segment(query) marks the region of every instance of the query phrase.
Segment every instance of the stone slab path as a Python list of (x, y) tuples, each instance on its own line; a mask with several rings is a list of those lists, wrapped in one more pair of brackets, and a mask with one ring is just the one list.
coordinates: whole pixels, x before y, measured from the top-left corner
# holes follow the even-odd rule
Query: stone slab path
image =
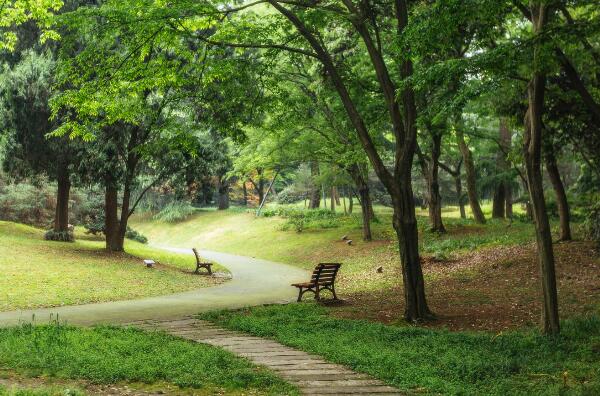
[(357, 373), (344, 366), (328, 362), (317, 356), (285, 346), (274, 341), (245, 334), (221, 328), (209, 322), (200, 320), (190, 317), (185, 317), (175, 320), (143, 320), (131, 322), (126, 325), (146, 330), (160, 330), (181, 338), (220, 347), (235, 354), (246, 358), (256, 364), (267, 367), (289, 382), (298, 386), (302, 393), (306, 395), (375, 395), (383, 396), (401, 395), (398, 390), (383, 383), (365, 374)]
[[(147, 318), (160, 319), (176, 318), (208, 310), (241, 308), (256, 305), (291, 302), (297, 297), (297, 290), (289, 284), (304, 281), (311, 275), (307, 271), (281, 263), (224, 253), (200, 250), (202, 258), (221, 264), (231, 272), (232, 279), (220, 285), (174, 294), (130, 300), (69, 306), (0, 312), (0, 327), (12, 326), (27, 322), (45, 323), (57, 317), (62, 321), (75, 325), (116, 324)], [(190, 255), (190, 269), (194, 269), (195, 261), (191, 249), (171, 248), (162, 247), (164, 249)]]

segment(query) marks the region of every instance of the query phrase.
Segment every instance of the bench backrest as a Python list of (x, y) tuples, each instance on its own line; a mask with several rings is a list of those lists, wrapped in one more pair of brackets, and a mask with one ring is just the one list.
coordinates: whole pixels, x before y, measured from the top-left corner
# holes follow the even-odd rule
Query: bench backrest
[(194, 254), (196, 259), (196, 261), (198, 264), (201, 263), (201, 260), (198, 252), (196, 248), (192, 248)]
[(318, 284), (334, 284), (337, 273), (342, 263), (319, 263), (315, 268), (313, 272), (311, 281)]

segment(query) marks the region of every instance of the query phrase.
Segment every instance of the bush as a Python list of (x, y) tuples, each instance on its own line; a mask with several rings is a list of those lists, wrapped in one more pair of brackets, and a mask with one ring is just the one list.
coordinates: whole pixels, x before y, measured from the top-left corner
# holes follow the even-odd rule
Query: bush
[(346, 221), (352, 221), (358, 223), (359, 221), (356, 216), (348, 216), (325, 209), (318, 209), (310, 210), (283, 207), (275, 209), (265, 210), (262, 215), (265, 217), (271, 217), (276, 216), (288, 219), (288, 221), (282, 226), (282, 230), (286, 230), (293, 229), (298, 232), (308, 229), (338, 228)]
[(52, 220), (54, 215), (55, 193), (48, 185), (44, 184), (37, 186), (27, 183), (5, 185), (0, 192), (0, 220), (4, 220), (37, 226), (46, 227)]
[(297, 191), (294, 186), (287, 187), (277, 194), (277, 202), (281, 204), (289, 204), (297, 202), (305, 199), (306, 194), (305, 192)]
[(589, 213), (585, 222), (585, 226), (587, 237), (596, 242), (599, 249), (600, 247), (600, 203), (597, 203), (590, 208)]
[(68, 242), (73, 242), (74, 240), (74, 236), (72, 231), (61, 231), (57, 232), (53, 230), (48, 230), (44, 235), (44, 239), (47, 240), (55, 241)]
[(169, 204), (153, 217), (156, 220), (167, 222), (176, 222), (183, 221), (190, 217), (195, 211), (195, 208), (188, 202), (177, 201)]
[(148, 238), (132, 228), (128, 226), (127, 225), (127, 230), (125, 236), (128, 239), (136, 241), (140, 243), (145, 244), (148, 242)]

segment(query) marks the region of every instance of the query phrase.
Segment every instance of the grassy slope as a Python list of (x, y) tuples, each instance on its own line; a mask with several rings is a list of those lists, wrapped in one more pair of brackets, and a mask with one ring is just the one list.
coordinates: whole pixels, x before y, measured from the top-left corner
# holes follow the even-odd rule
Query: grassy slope
[[(378, 221), (373, 224), (374, 242), (362, 242), (359, 215), (341, 221), (338, 228), (307, 229), (300, 233), (293, 230), (284, 231), (280, 230), (287, 220), (274, 217), (256, 217), (251, 209), (247, 211), (236, 208), (228, 211), (200, 210), (187, 220), (176, 223), (167, 223), (154, 220), (148, 215), (135, 217), (132, 221), (132, 226), (149, 237), (151, 244), (185, 247), (195, 246), (199, 248), (244, 255), (277, 261), (311, 269), (319, 261), (340, 261), (344, 263), (341, 287), (342, 291), (373, 290), (388, 287), (397, 280), (393, 277), (372, 275), (377, 266), (395, 269), (399, 266), (397, 248), (391, 222), (391, 212), (389, 208), (376, 207)], [(423, 213), (419, 212), (420, 241), (424, 254), (444, 258), (462, 252), (491, 246), (524, 243), (534, 239), (532, 225), (515, 221), (511, 226), (501, 221), (490, 221), (484, 227), (459, 218), (456, 208), (446, 208), (444, 216), (448, 234), (440, 236), (427, 231), (428, 222)], [(353, 246), (346, 245), (341, 239), (344, 234), (353, 240)], [(370, 282), (364, 282), (367, 276)]]
[(328, 316), (326, 308), (310, 303), (283, 306), (258, 307), (241, 311), (227, 311), (202, 314), (203, 318), (215, 321), (221, 325), (260, 336), (272, 338), (291, 346), (323, 356), (332, 361), (348, 365), (359, 371), (366, 372), (408, 392), (442, 394), (479, 395), (595, 395), (600, 394), (600, 317), (568, 321), (563, 324), (563, 333), (559, 339), (545, 338), (532, 329), (495, 334), (480, 332), (453, 332), (442, 330), (432, 330), (408, 326), (398, 327), (363, 321), (339, 319)]
[(200, 395), (229, 394), (235, 395), (248, 394), (267, 394), (278, 395), (297, 394), (295, 389), (278, 378), (272, 373), (256, 366), (221, 349), (201, 344), (184, 341), (161, 333), (146, 333), (139, 330), (107, 327), (85, 328), (66, 327), (61, 325), (27, 326), (0, 330), (0, 366), (26, 376), (47, 376), (66, 379), (83, 379), (97, 384), (128, 383), (157, 384), (157, 390), (164, 390), (175, 384), (180, 387), (197, 389), (193, 394)]
[[(47, 306), (79, 304), (91, 302), (109, 301), (165, 294), (208, 286), (215, 283), (213, 279), (185, 274), (182, 268), (193, 270), (193, 257), (166, 252), (133, 242), (128, 241), (126, 250), (132, 254), (109, 254), (104, 251), (101, 241), (79, 240), (74, 243), (43, 241), (43, 231), (27, 226), (0, 221), (0, 311)], [(139, 258), (152, 258), (157, 262), (166, 264), (151, 270), (146, 269)]]

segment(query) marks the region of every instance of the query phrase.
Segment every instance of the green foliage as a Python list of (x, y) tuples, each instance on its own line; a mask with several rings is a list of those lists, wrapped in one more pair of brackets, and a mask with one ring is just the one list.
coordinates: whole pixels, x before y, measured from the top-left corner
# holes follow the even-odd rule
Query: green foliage
[(586, 233), (589, 238), (597, 243), (599, 249), (600, 247), (600, 202), (596, 202), (589, 210), (587, 214), (587, 218), (584, 224), (585, 224)]
[(44, 239), (47, 240), (65, 242), (73, 242), (74, 240), (74, 235), (72, 231), (60, 231), (48, 230), (44, 235)]
[(37, 186), (26, 183), (10, 184), (0, 188), (0, 220), (11, 221), (45, 227), (49, 225), (53, 215), (53, 199), (54, 191), (49, 188), (47, 184), (43, 183)]
[(226, 391), (252, 390), (275, 395), (296, 394), (295, 390), (271, 373), (253, 366), (248, 362), (221, 349), (197, 343), (192, 343), (159, 333), (147, 333), (131, 328), (98, 327), (94, 328), (77, 328), (54, 324), (42, 326), (25, 325), (18, 327), (0, 330), (0, 363), (3, 367), (14, 369), (21, 373), (62, 378), (83, 379), (98, 383), (108, 384), (122, 381), (139, 382), (149, 384), (162, 381), (186, 388), (197, 388), (208, 392), (220, 393)]
[(148, 238), (132, 228), (128, 226), (127, 225), (127, 229), (125, 235), (126, 238), (143, 244), (147, 244), (148, 240)]
[(64, 5), (62, 0), (8, 0), (3, 2), (0, 8), (0, 27), (3, 27), (0, 31), (0, 50), (5, 51), (9, 51), (14, 50), (18, 40), (17, 34), (13, 27), (21, 25), (29, 21), (33, 21), (41, 28), (42, 32), (40, 39), (42, 43), (50, 39), (59, 39), (58, 33), (52, 29), (53, 21), (53, 14), (58, 11)]
[(309, 210), (282, 206), (275, 209), (270, 209), (262, 211), (262, 216), (267, 217), (279, 216), (288, 220), (282, 227), (282, 230), (286, 230), (293, 229), (299, 233), (306, 229), (318, 229), (337, 228), (349, 222), (355, 222), (359, 221), (358, 216), (349, 216), (325, 209), (319, 209)]
[(526, 395), (592, 395), (600, 392), (600, 318), (592, 317), (564, 322), (561, 338), (548, 338), (532, 330), (511, 331), (498, 334), (479, 332), (453, 332), (445, 330), (433, 330), (411, 326), (399, 327), (364, 321), (338, 319), (327, 315), (327, 308), (310, 303), (250, 308), (239, 311), (221, 311), (202, 314), (202, 318), (211, 320), (225, 327), (275, 339), (287, 345), (320, 355), (334, 362), (347, 365), (356, 370), (371, 374), (408, 393), (412, 392), (451, 395), (480, 394), (491, 395), (521, 394)]
[(189, 218), (196, 210), (190, 203), (182, 201), (176, 201), (171, 203), (166, 206), (158, 213), (154, 217), (155, 220), (174, 223), (183, 221)]

